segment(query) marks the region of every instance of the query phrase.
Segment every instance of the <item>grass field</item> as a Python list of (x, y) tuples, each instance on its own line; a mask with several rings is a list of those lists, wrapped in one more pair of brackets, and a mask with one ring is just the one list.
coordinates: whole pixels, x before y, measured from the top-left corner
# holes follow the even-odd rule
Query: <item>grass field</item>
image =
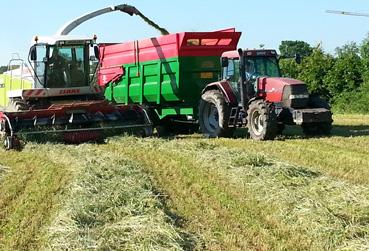
[(22, 152), (0, 150), (0, 250), (225, 250), (369, 250), (369, 116), (359, 115), (336, 115), (333, 137), (321, 138), (304, 138), (299, 128), (291, 127), (275, 141), (257, 142), (243, 138), (227, 139), (205, 139), (198, 135), (180, 136), (170, 139), (122, 137), (111, 138), (104, 145), (86, 144), (78, 146), (28, 143)]

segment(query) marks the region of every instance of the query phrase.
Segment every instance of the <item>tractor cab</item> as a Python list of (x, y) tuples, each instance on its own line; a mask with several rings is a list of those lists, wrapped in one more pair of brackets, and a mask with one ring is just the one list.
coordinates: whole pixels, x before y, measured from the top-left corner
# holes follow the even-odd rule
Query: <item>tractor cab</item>
[[(250, 78), (260, 76), (279, 77), (281, 76), (276, 50), (244, 50), (244, 58), (246, 78)], [(222, 58), (222, 79), (231, 79), (236, 77), (238, 82), (240, 64), (239, 53), (236, 51), (231, 51), (223, 53)]]
[[(281, 77), (280, 69), (279, 67), (277, 53), (275, 50), (245, 50), (243, 53), (244, 57), (243, 62), (244, 62), (245, 76), (246, 80), (252, 84), (252, 88), (256, 93), (257, 87), (256, 79), (260, 77)], [(239, 82), (240, 74), (240, 59), (239, 52), (235, 51), (229, 51), (224, 53), (223, 54), (221, 60), (222, 68), (221, 79), (231, 81), (229, 82), (233, 83), (234, 88), (238, 88), (234, 85)]]
[(94, 74), (97, 65), (98, 51), (95, 43), (95, 39), (82, 37), (64, 36), (57, 37), (35, 37), (35, 44), (30, 48), (29, 58), (34, 71), (34, 88), (59, 88), (82, 87), (89, 87), (94, 79)]

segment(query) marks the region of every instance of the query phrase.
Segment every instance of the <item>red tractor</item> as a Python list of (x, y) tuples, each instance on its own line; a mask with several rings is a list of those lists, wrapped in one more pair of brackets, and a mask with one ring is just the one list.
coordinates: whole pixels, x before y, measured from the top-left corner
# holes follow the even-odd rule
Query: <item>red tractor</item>
[(231, 137), (236, 127), (246, 126), (251, 138), (257, 140), (271, 140), (281, 133), (286, 125), (301, 125), (305, 135), (329, 135), (332, 128), (332, 115), (330, 107), (326, 101), (316, 96), (309, 95), (306, 84), (299, 80), (281, 77), (278, 56), (275, 50), (244, 50), (240, 49), (236, 51), (229, 51), (222, 54), (221, 61), (222, 68), (220, 81), (209, 84), (203, 90), (199, 108), (199, 122), (202, 133), (211, 137)]

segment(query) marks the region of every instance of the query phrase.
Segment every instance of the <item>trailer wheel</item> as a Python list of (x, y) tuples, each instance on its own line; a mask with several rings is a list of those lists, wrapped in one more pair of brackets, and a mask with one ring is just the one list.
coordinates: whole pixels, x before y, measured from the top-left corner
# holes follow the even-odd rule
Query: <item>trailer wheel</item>
[(234, 128), (228, 127), (228, 120), (230, 113), (231, 107), (227, 104), (223, 95), (219, 90), (209, 90), (203, 94), (200, 101), (199, 110), (199, 119), (200, 131), (205, 135), (211, 137), (229, 137), (233, 136)]
[(259, 140), (273, 140), (276, 136), (278, 134), (278, 130), (277, 117), (271, 105), (262, 100), (253, 100), (249, 105), (247, 116), (247, 125), (249, 134), (252, 139)]

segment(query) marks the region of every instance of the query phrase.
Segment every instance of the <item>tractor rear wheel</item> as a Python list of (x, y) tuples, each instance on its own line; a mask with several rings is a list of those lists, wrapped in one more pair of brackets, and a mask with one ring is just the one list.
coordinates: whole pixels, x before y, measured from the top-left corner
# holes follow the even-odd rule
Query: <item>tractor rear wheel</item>
[(277, 116), (276, 115), (270, 104), (267, 103), (263, 100), (253, 100), (249, 105), (247, 116), (247, 127), (251, 138), (255, 140), (273, 140), (277, 136), (278, 132)]
[(233, 136), (234, 128), (228, 127), (228, 121), (230, 114), (231, 107), (227, 104), (223, 95), (219, 90), (209, 90), (203, 94), (200, 101), (199, 110), (199, 119), (200, 131), (205, 135), (211, 137), (229, 137)]

